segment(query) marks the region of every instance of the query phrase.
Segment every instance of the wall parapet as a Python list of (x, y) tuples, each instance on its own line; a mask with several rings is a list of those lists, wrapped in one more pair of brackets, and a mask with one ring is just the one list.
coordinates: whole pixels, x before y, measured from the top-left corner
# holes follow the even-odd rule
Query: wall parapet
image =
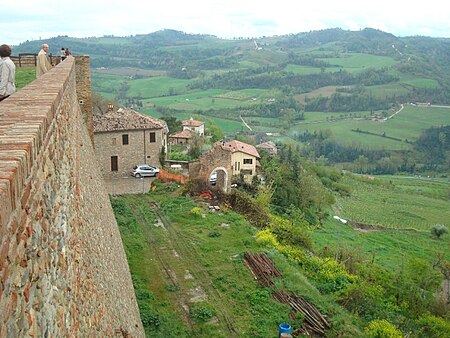
[[(144, 336), (128, 267), (118, 228), (98, 166), (91, 140), (89, 122), (90, 78), (86, 79), (89, 69), (79, 69), (90, 65), (87, 57), (77, 60), (73, 57), (69, 57), (48, 72), (0, 103), (0, 337), (45, 336), (72, 336), (79, 337), (102, 336), (113, 336), (119, 333), (136, 337)], [(80, 98), (87, 105), (81, 106)]]

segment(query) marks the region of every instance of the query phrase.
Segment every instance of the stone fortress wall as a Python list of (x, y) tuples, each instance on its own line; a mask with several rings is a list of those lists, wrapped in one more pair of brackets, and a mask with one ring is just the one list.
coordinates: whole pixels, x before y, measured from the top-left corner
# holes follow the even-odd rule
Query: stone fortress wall
[(92, 108), (88, 57), (70, 57), (35, 81), (0, 103), (0, 337), (100, 337), (105, 336), (140, 337), (144, 335), (127, 262), (117, 224), (114, 217), (94, 153), (92, 142)]

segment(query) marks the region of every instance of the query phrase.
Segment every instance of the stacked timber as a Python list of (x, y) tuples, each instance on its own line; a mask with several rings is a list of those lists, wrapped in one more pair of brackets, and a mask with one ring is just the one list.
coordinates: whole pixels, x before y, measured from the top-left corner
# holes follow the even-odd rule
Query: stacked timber
[(293, 294), (289, 294), (282, 292), (277, 291), (272, 294), (273, 298), (282, 303), (289, 305), (295, 312), (299, 312), (303, 315), (304, 319), (302, 324), (304, 331), (304, 333), (308, 336), (318, 335), (323, 336), (325, 335), (325, 330), (331, 327), (325, 317), (318, 310), (314, 305), (310, 304), (303, 298), (297, 295)]
[(270, 287), (274, 285), (273, 277), (282, 277), (282, 275), (273, 262), (266, 254), (262, 253), (258, 253), (252, 254), (248, 252), (244, 254), (244, 263), (251, 272), (254, 277), (259, 283), (262, 287)]

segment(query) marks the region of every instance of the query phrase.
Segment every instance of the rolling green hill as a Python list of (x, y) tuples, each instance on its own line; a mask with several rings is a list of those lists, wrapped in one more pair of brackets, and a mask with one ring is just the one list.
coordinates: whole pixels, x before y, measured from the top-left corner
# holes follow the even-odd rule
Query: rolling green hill
[[(144, 112), (156, 116), (171, 115), (180, 119), (194, 114), (217, 120), (229, 136), (246, 129), (241, 121), (241, 116), (249, 125), (258, 140), (292, 141), (297, 142), (296, 135), (306, 132), (324, 132), (330, 129), (334, 141), (341, 146), (373, 149), (404, 153), (414, 149), (414, 145), (426, 128), (437, 127), (448, 124), (450, 109), (431, 106), (450, 106), (450, 39), (419, 37), (397, 37), (388, 33), (368, 28), (358, 31), (348, 31), (336, 28), (281, 36), (228, 40), (209, 35), (194, 35), (172, 30), (165, 30), (152, 33), (126, 37), (109, 36), (79, 39), (61, 36), (43, 41), (27, 41), (14, 48), (15, 53), (37, 51), (42, 42), (48, 43), (55, 54), (61, 46), (70, 47), (74, 54), (89, 54), (91, 58), (93, 87), (94, 91), (123, 105), (132, 105)], [(405, 103), (430, 102), (430, 106), (406, 105), (401, 113), (390, 119)], [(280, 134), (275, 139), (264, 135), (274, 132)], [(326, 151), (323, 156), (330, 157)]]

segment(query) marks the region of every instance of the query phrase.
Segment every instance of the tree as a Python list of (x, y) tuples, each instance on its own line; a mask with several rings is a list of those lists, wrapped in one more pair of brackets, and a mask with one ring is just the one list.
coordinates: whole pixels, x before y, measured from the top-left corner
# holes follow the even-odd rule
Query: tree
[(443, 234), (448, 233), (448, 230), (444, 225), (440, 224), (436, 224), (431, 227), (431, 231), (432, 235), (434, 235), (437, 239), (441, 239), (440, 238)]
[(182, 130), (182, 122), (178, 120), (177, 119), (176, 117), (172, 116), (162, 116), (160, 119), (165, 121), (167, 124), (169, 131), (169, 135), (173, 134)]
[(212, 124), (208, 126), (208, 131), (211, 136), (211, 142), (213, 142), (213, 143), (224, 139), (224, 134), (222, 130), (219, 126), (215, 124)]
[(93, 93), (92, 97), (93, 113), (95, 115), (102, 115), (108, 112), (108, 105), (111, 104), (117, 109), (119, 106), (117, 102), (115, 100), (106, 98), (97, 93)]

